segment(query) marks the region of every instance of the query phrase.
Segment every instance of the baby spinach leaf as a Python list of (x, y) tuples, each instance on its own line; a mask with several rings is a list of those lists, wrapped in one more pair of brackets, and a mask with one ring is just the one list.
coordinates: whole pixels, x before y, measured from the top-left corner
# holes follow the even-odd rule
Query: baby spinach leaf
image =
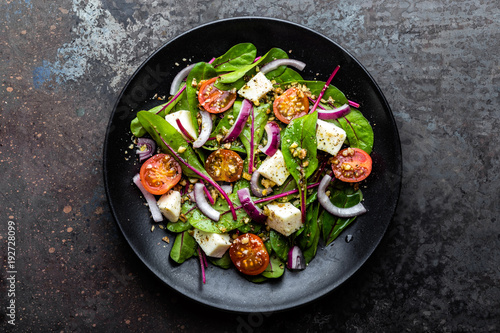
[[(282, 137), (281, 148), (287, 168), (292, 176), (295, 180), (298, 186), (301, 204), (302, 220), (305, 223), (305, 209), (307, 189), (307, 178), (315, 171), (318, 166), (316, 133), (317, 111), (313, 113), (294, 119), (289, 123), (284, 132)], [(294, 154), (294, 152), (299, 152), (304, 149), (307, 153), (305, 157), (301, 154)], [(289, 146), (294, 145), (298, 145), (292, 150)], [(303, 163), (307, 161), (307, 166)]]
[[(190, 224), (197, 229), (208, 232), (219, 233), (225, 233), (245, 225), (245, 222), (250, 222), (250, 219), (243, 209), (236, 210), (237, 220), (233, 219), (232, 215), (228, 213), (229, 207), (226, 201), (219, 196), (215, 203), (212, 207), (221, 213), (219, 221), (214, 221), (205, 216), (200, 210), (196, 208), (191, 210), (188, 214), (185, 214)], [(235, 192), (228, 196), (235, 206), (239, 206), (240, 202)], [(182, 205), (192, 205), (187, 207), (192, 207), (193, 204), (187, 201)]]
[(338, 123), (345, 131), (347, 136), (347, 141), (350, 147), (359, 148), (370, 154), (373, 148), (374, 136), (373, 130), (369, 122), (363, 115), (360, 111), (355, 109), (351, 108), (351, 112), (345, 116), (337, 119)]
[(255, 73), (254, 69), (258, 66), (261, 66), (273, 60), (283, 58), (283, 57), (288, 58), (287, 54), (282, 50), (277, 48), (273, 48), (258, 60), (250, 64), (241, 66), (233, 71), (229, 73), (221, 75), (220, 83), (225, 84), (229, 84), (234, 83), (242, 78), (246, 75), (250, 76)]
[(269, 234), (271, 246), (273, 250), (279, 258), (285, 262), (287, 261), (288, 257), (288, 253), (290, 249), (290, 245), (289, 245), (286, 237), (279, 233), (273, 230), (271, 230)]
[(318, 218), (320, 205), (318, 202), (313, 205), (307, 211), (307, 221), (304, 227), (303, 231), (296, 240), (303, 253), (306, 263), (308, 263), (314, 258), (316, 254), (321, 232), (318, 222)]
[[(346, 218), (342, 218), (334, 216), (325, 210), (321, 213), (320, 219), (322, 231), (322, 237), (325, 244), (328, 245), (335, 240), (342, 231), (355, 220), (356, 217)], [(340, 184), (340, 187), (332, 188), (330, 198), (333, 204), (339, 207), (346, 208), (353, 206), (362, 201), (362, 192), (359, 190), (354, 190), (352, 186)]]
[[(254, 153), (256, 148), (260, 142), (264, 134), (264, 128), (270, 115), (267, 112), (267, 110), (273, 107), (269, 104), (262, 104), (258, 106), (254, 106), (253, 114), (254, 118)], [(251, 141), (251, 115), (248, 120), (239, 137), (245, 149), (248, 157), (250, 155), (251, 147), (250, 143)]]
[[(206, 171), (203, 165), (199, 160), (197, 155), (189, 144), (185, 140), (179, 132), (162, 117), (146, 111), (140, 111), (137, 115), (139, 120), (143, 126), (160, 147), (163, 152), (170, 153), (170, 151), (163, 141), (164, 139), (172, 149), (176, 151), (178, 155), (193, 167), (211, 179), (209, 175)], [(191, 177), (199, 178), (198, 175), (182, 163), (180, 163), (184, 176)]]
[(282, 276), (284, 272), (285, 268), (285, 264), (274, 254), (273, 253), (270, 257), (269, 265), (267, 267), (261, 274), (263, 277), (270, 278), (278, 278)]
[(228, 269), (233, 266), (232, 262), (230, 258), (229, 251), (225, 251), (227, 252), (220, 258), (210, 257), (207, 256), (208, 260), (214, 265), (220, 267), (224, 269)]
[(279, 68), (266, 74), (266, 77), (271, 80), (275, 80), (277, 84), (281, 84), (285, 82), (294, 82), (303, 81), (302, 77), (299, 73), (292, 69), (287, 67), (284, 71), (278, 72)]
[(217, 74), (215, 70), (212, 65), (204, 62), (200, 62), (195, 65), (190, 72), (187, 77), (186, 82), (187, 106), (191, 114), (192, 123), (198, 133), (198, 125), (197, 116), (199, 112), (198, 90), (196, 84), (203, 80), (209, 79), (215, 77)]
[[(238, 115), (241, 108), (242, 102), (238, 100), (236, 100), (231, 108), (223, 113), (223, 118), (218, 121), (210, 136), (212, 138), (220, 137), (224, 137), (232, 126), (231, 121), (234, 122)], [(212, 139), (205, 142), (204, 148), (212, 150), (216, 149), (221, 148), (220, 142), (216, 139)], [(217, 121), (218, 116), (214, 117)]]
[(192, 227), (188, 222), (179, 221), (177, 222), (169, 222), (166, 227), (167, 229), (168, 230), (175, 233), (179, 233), (193, 228)]
[(256, 56), (257, 50), (253, 44), (249, 43), (241, 43), (232, 47), (223, 55), (215, 59), (215, 60), (212, 64), (218, 73), (225, 72), (234, 71), (245, 65), (251, 64), (254, 60)]
[(252, 220), (251, 222), (247, 224), (243, 224), (243, 225), (237, 228), (241, 233), (257, 233), (262, 229), (262, 225), (260, 224), (254, 223)]
[(192, 257), (196, 252), (197, 247), (197, 243), (193, 236), (191, 236), (187, 230), (176, 236), (173, 246), (170, 252), (170, 256), (173, 260), (179, 264)]
[[(178, 103), (179, 99), (177, 99), (169, 105), (163, 110), (162, 110), (168, 103), (164, 103), (148, 110), (148, 112), (150, 112), (154, 114), (158, 114), (159, 116), (163, 117), (171, 111), (175, 106)], [(131, 122), (130, 128), (133, 135), (137, 137), (141, 137), (145, 135), (147, 132), (142, 125), (137, 117), (136, 116)]]

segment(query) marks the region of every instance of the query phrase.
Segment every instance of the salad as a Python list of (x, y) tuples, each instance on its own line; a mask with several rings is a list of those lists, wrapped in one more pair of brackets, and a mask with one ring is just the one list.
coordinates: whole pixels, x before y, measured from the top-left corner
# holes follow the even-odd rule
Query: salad
[(224, 54), (208, 61), (193, 64), (181, 70), (172, 82), (169, 97), (161, 104), (149, 110), (140, 111), (130, 125), (141, 166), (133, 180), (147, 201), (153, 220), (176, 235), (170, 250), (170, 258), (179, 264), (193, 257), (199, 258), (203, 281), (208, 263), (227, 269), (233, 267), (251, 281), (258, 282), (281, 277), (285, 271), (303, 270), (314, 259), (319, 245), (330, 245), (357, 216), (366, 212), (360, 185), (369, 175), (372, 169), (371, 151), (373, 146), (373, 132), (369, 122), (358, 109), (360, 105), (351, 101), (331, 83), (340, 66), (337, 66), (326, 82), (304, 79), (301, 73), (307, 64), (290, 58), (286, 52), (275, 47), (258, 57), (256, 47), (250, 43), (241, 43), (232, 47)]

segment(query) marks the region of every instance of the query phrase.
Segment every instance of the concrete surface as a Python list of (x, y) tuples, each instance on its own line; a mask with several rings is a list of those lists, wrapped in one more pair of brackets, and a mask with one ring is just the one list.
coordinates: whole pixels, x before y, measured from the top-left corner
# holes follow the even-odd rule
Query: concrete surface
[[(323, 0), (277, 1), (207, 1), (57, 0), (51, 1), (1, 0), (0, 5), (0, 173), (2, 177), (0, 203), (0, 246), (3, 259), (0, 298), (0, 331), (39, 332), (112, 332), (129, 330), (139, 332), (300, 332), (492, 332), (500, 330), (500, 227), (499, 223), (500, 89), (500, 6), (498, 0), (430, 1), (373, 0), (336, 2)], [(192, 27), (221, 18), (253, 15), (281, 18), (307, 26), (337, 41), (363, 63), (379, 84), (393, 110), (400, 132), (404, 161), (403, 189), (396, 216), (379, 248), (365, 266), (342, 287), (326, 297), (300, 309), (274, 314), (229, 314), (201, 306), (172, 292), (144, 269), (119, 232), (108, 207), (102, 178), (102, 147), (107, 123), (115, 100), (130, 74), (161, 44)], [(8, 245), (10, 226), (15, 235), (15, 296), (10, 295)], [(10, 325), (9, 306), (15, 300), (15, 325)]]

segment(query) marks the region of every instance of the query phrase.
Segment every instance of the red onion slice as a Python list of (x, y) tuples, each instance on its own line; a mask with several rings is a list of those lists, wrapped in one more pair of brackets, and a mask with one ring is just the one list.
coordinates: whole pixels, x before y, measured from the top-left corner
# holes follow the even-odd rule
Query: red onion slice
[(359, 203), (352, 207), (346, 208), (340, 208), (336, 206), (331, 202), (329, 197), (326, 194), (326, 189), (332, 178), (330, 175), (325, 175), (321, 181), (318, 190), (318, 200), (323, 208), (333, 215), (344, 218), (347, 217), (352, 217), (360, 215), (367, 211), (365, 207), (360, 203)]
[(298, 246), (295, 245), (289, 250), (288, 255), (288, 267), (293, 270), (302, 270), (306, 268), (306, 264), (305, 259), (301, 250)]
[(349, 104), (345, 104), (341, 106), (330, 110), (326, 109), (319, 109), (318, 107), (318, 118), (323, 120), (328, 119), (336, 119), (342, 117), (346, 115), (350, 112), (350, 108)]
[(235, 140), (239, 136), (243, 129), (245, 125), (247, 120), (251, 113), (253, 108), (253, 103), (245, 98), (242, 104), (241, 109), (233, 125), (229, 130), (227, 134), (223, 139), (222, 142), (231, 142)]
[(248, 188), (242, 188), (236, 192), (241, 203), (243, 208), (252, 220), (258, 223), (265, 223), (267, 217), (260, 208), (256, 206), (254, 202), (252, 201), (250, 196), (250, 192)]
[(163, 216), (160, 211), (157, 205), (157, 202), (155, 196), (147, 191), (142, 184), (140, 180), (140, 176), (141, 175), (137, 174), (132, 178), (134, 183), (139, 189), (143, 195), (147, 202), (154, 221), (157, 222), (162, 222), (163, 220)]
[(194, 192), (195, 200), (197, 204), (198, 207), (203, 214), (212, 220), (217, 221), (219, 220), (220, 216), (220, 212), (214, 209), (211, 205), (207, 200), (205, 196), (205, 185), (200, 182), (199, 182), (194, 185)]
[(138, 139), (137, 143), (138, 149), (136, 150), (136, 154), (138, 154), (140, 162), (141, 162), (152, 156), (156, 148), (156, 144), (154, 140), (148, 138), (144, 138), (142, 137)]
[(280, 129), (279, 125), (275, 122), (271, 121), (266, 124), (264, 128), (267, 134), (267, 143), (265, 147), (260, 146), (259, 149), (268, 156), (273, 156), (279, 148), (280, 144)]
[(191, 70), (195, 65), (196, 64), (192, 64), (192, 65), (186, 67), (179, 72), (174, 78), (171, 85), (170, 90), (170, 95), (175, 95), (178, 90), (181, 84), (186, 78)]
[(208, 112), (204, 110), (199, 110), (200, 113), (202, 121), (201, 126), (201, 130), (199, 134), (197, 139), (193, 142), (193, 147), (195, 148), (199, 148), (203, 146), (209, 138), (212, 131), (213, 124), (211, 116)]
[(259, 184), (260, 174), (261, 173), (257, 170), (253, 172), (250, 182), (250, 186), (252, 193), (256, 196), (260, 198), (264, 196), (263, 190), (267, 190), (266, 195), (272, 193), (272, 189), (270, 188), (266, 189), (262, 188)]
[(265, 74), (276, 69), (280, 66), (284, 65), (287, 66), (291, 66), (302, 71), (305, 67), (307, 65), (303, 62), (298, 60), (292, 59), (277, 59), (272, 61), (271, 61), (263, 66), (260, 70), (263, 74)]

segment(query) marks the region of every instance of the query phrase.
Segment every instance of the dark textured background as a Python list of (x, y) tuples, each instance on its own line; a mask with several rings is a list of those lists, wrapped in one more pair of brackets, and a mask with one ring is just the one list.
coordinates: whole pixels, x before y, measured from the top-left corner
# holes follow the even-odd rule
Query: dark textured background
[[(16, 330), (22, 332), (154, 331), (171, 332), (266, 332), (270, 331), (311, 332), (341, 331), (352, 332), (428, 331), (449, 332), (491, 332), (500, 330), (500, 228), (498, 219), (500, 190), (499, 170), (500, 82), (500, 5), (497, 0), (433, 1), (375, 0), (336, 2), (322, 0), (278, 1), (156, 1), (145, 3), (128, 0), (51, 1), (0, 0), (0, 104), (0, 190), (0, 251), (2, 258), (0, 300), (0, 331), (11, 329), (6, 316), (6, 283), (7, 221), (16, 222), (17, 305)], [(217, 19), (247, 15), (275, 17), (302, 24), (328, 36), (350, 51), (373, 75), (393, 109), (401, 137), (404, 165), (403, 186), (397, 212), (385, 238), (370, 260), (353, 278), (329, 295), (300, 309), (274, 314), (238, 314), (221, 312), (202, 306), (180, 296), (163, 285), (142, 266), (120, 234), (106, 201), (102, 175), (102, 150), (106, 127), (115, 101), (128, 78), (150, 53), (173, 37), (189, 29)]]

